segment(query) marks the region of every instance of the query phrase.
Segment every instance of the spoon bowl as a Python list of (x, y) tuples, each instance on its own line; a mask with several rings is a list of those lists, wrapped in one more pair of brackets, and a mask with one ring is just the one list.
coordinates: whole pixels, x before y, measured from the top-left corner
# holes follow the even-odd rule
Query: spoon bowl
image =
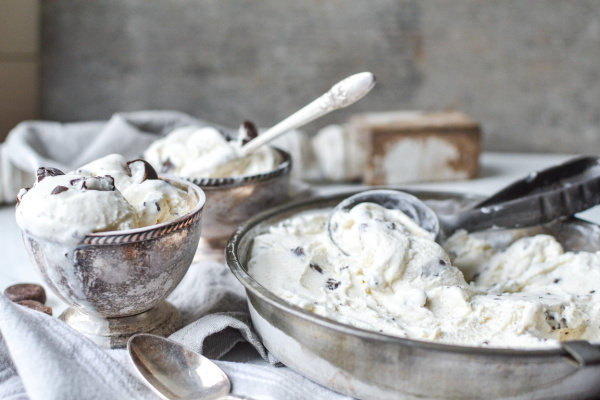
[(207, 358), (192, 350), (174, 341), (158, 336), (150, 334), (137, 334), (130, 338), (127, 345), (127, 350), (133, 364), (141, 376), (151, 389), (163, 399), (171, 400), (218, 399), (248, 399), (245, 397), (241, 397), (230, 394), (231, 385), (229, 379), (219, 367)]
[(519, 228), (537, 225), (571, 217), (575, 214), (600, 204), (600, 157), (576, 157), (562, 164), (531, 173), (527, 176), (512, 183), (476, 205), (453, 215), (438, 215), (422, 201), (413, 196), (403, 192), (394, 190), (373, 190), (362, 192), (342, 201), (334, 208), (327, 222), (327, 227), (330, 238), (343, 253), (348, 254), (340, 245), (335, 236), (336, 227), (335, 220), (338, 212), (350, 209), (359, 203), (372, 202), (390, 209), (399, 209), (425, 229), (435, 235), (437, 241), (442, 242), (458, 230), (463, 229), (469, 232), (484, 230), (495, 227), (502, 228)]

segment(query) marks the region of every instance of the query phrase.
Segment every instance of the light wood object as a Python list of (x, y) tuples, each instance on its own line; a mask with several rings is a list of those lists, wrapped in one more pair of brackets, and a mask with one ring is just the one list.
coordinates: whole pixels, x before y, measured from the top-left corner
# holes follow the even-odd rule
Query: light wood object
[(366, 152), (363, 179), (364, 183), (372, 185), (389, 185), (416, 182), (425, 182), (470, 179), (478, 175), (481, 135), (481, 130), (478, 123), (460, 112), (402, 112), (371, 113), (356, 115), (349, 120), (348, 127), (354, 139), (360, 141)]

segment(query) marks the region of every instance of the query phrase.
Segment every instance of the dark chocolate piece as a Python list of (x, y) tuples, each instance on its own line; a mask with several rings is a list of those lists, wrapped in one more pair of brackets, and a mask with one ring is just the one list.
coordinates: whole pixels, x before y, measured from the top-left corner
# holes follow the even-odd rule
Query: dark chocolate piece
[(311, 269), (312, 269), (320, 273), (321, 274), (323, 274), (323, 269), (317, 264), (313, 262), (312, 261), (309, 265)]
[(304, 249), (300, 246), (299, 246), (292, 250), (292, 251), (295, 255), (299, 257), (304, 255), (305, 254)]
[(30, 189), (31, 188), (21, 188), (17, 195), (16, 202), (17, 200), (17, 205), (20, 204), (23, 197)]
[(336, 280), (332, 278), (329, 278), (326, 283), (326, 285), (327, 289), (331, 290), (335, 290), (336, 289), (340, 286), (341, 282)]
[(55, 195), (59, 194), (68, 190), (68, 188), (64, 186), (58, 185), (60, 186), (57, 186), (52, 190), (51, 195)]
[(109, 175), (103, 176), (89, 177), (74, 179), (69, 183), (78, 189), (83, 191), (87, 190), (108, 191), (114, 191), (115, 189), (114, 178)]
[(257, 129), (255, 124), (252, 122), (248, 120), (244, 120), (242, 126), (243, 129), (245, 133), (245, 136), (243, 140), (242, 139), (243, 145), (247, 143), (258, 136), (258, 129)]
[(45, 313), (50, 316), (52, 316), (52, 308), (34, 300), (22, 300), (15, 303), (26, 307), (27, 307), (36, 311), (39, 311)]
[(138, 184), (148, 179), (158, 179), (158, 175), (154, 168), (146, 161), (141, 159), (137, 159), (127, 163), (130, 174)]
[(171, 159), (167, 159), (162, 165), (161, 171), (162, 173), (166, 173), (171, 170), (175, 168), (175, 165), (169, 160)]
[(39, 167), (36, 174), (37, 176), (37, 182), (40, 182), (45, 178), (49, 176), (53, 176), (64, 175), (64, 173), (60, 170), (56, 168), (50, 167)]
[(46, 302), (46, 294), (44, 289), (41, 285), (30, 283), (23, 283), (10, 286), (4, 290), (4, 294), (7, 298), (14, 302), (25, 300), (34, 300), (39, 302), (43, 304)]

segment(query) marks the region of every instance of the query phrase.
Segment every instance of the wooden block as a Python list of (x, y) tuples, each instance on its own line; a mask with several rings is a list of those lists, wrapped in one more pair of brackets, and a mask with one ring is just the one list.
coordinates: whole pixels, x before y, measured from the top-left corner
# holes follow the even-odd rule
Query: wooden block
[(479, 124), (460, 112), (386, 112), (355, 115), (349, 120), (348, 127), (355, 139), (361, 141), (366, 151), (366, 158), (363, 182), (371, 185), (387, 185), (414, 182), (425, 182), (470, 179), (476, 177), (478, 172), (481, 134)]

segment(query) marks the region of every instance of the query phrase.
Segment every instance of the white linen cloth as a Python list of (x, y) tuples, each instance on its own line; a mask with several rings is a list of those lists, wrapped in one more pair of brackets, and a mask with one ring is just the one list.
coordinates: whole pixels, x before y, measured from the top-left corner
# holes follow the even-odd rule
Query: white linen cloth
[[(0, 398), (14, 400), (148, 399), (153, 400), (159, 398), (144, 385), (134, 369), (125, 350), (103, 350), (79, 333), (57, 319), (12, 303), (4, 296), (0, 294)], [(169, 337), (213, 359), (220, 358), (240, 342), (249, 342), (262, 358), (275, 365), (278, 361), (268, 353), (252, 329), (243, 287), (223, 264), (216, 262), (198, 262), (193, 264), (181, 283), (167, 299), (181, 311), (185, 326)], [(319, 386), (289, 369), (265, 364), (216, 361), (232, 381), (232, 392), (256, 399), (278, 399), (301, 400), (325, 399), (340, 400), (349, 398)]]
[[(119, 399), (157, 399), (156, 395), (144, 386), (131, 365), (125, 350), (103, 350), (56, 318), (18, 306), (0, 294), (0, 399), (20, 400)], [(278, 361), (267, 352), (252, 328), (244, 289), (225, 265), (217, 262), (197, 262), (192, 264), (182, 282), (167, 299), (181, 311), (184, 327), (170, 337), (213, 359), (219, 359), (240, 342), (249, 342), (268, 364), (216, 361), (231, 379), (233, 392), (257, 399), (344, 399), (348, 398), (320, 386), (285, 367), (276, 367)], [(194, 124), (204, 127), (205, 122), (175, 111), (143, 111), (139, 112), (115, 114), (110, 120), (61, 124), (47, 121), (26, 121), (14, 128), (0, 148), (0, 203), (13, 203), (19, 188), (31, 185), (38, 166), (52, 166), (67, 172), (110, 153), (121, 153), (128, 159), (137, 158), (152, 141), (179, 126)]]

